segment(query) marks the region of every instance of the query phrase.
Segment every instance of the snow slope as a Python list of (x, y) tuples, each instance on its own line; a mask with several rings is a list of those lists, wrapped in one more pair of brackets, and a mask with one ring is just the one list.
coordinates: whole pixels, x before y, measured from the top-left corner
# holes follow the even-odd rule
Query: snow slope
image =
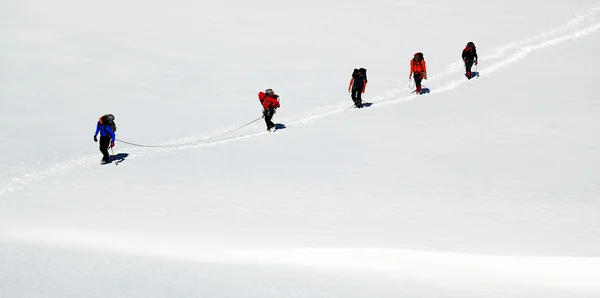
[[(0, 105), (5, 127), (0, 134), (4, 159), (0, 176), (0, 297), (593, 297), (600, 295), (600, 164), (598, 135), (600, 103), (593, 90), (600, 23), (600, 3), (593, 1), (538, 3), (534, 1), (422, 1), (419, 5), (395, 1), (348, 2), (341, 9), (338, 2), (222, 1), (218, 3), (111, 1), (95, 4), (64, 0), (51, 3), (32, 1), (2, 3), (0, 33)], [(125, 157), (121, 163), (102, 166), (92, 135), (97, 117), (108, 112), (115, 114), (119, 140), (148, 147), (117, 142), (116, 153)], [(270, 135), (264, 129), (255, 93), (269, 87), (280, 93), (282, 106), (274, 120), (286, 127)], [(423, 51), (428, 64), (427, 96), (413, 96), (408, 87), (408, 61), (415, 51)], [(345, 90), (353, 67), (368, 67), (369, 83), (364, 99), (373, 105), (361, 110), (353, 109)], [(459, 51), (471, 39), (478, 45), (480, 78), (468, 81), (463, 77)]]

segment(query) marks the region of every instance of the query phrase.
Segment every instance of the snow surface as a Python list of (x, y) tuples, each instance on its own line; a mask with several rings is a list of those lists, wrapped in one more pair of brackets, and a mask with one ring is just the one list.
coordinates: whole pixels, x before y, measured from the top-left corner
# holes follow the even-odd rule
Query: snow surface
[[(600, 100), (594, 91), (600, 75), (595, 69), (600, 61), (600, 2), (587, 0), (542, 2), (529, 0), (482, 1), (446, 0), (295, 1), (257, 0), (189, 1), (130, 1), (21, 0), (0, 3), (0, 115), (2, 119), (0, 177), (0, 297), (546, 297), (600, 297)], [(97, 118), (106, 112), (116, 115), (117, 139), (149, 148), (118, 142), (114, 152), (124, 160), (101, 167), (98, 149), (92, 138)], [(274, 133), (266, 133), (256, 93), (270, 87), (282, 96), (275, 122), (286, 126)], [(409, 95), (408, 61), (417, 50), (423, 52), (428, 63), (427, 96)], [(367, 67), (369, 82), (364, 100), (373, 104), (364, 110), (352, 109), (346, 90), (352, 68)], [(460, 52), (468, 40), (476, 42), (480, 59), (478, 79), (464, 79)]]

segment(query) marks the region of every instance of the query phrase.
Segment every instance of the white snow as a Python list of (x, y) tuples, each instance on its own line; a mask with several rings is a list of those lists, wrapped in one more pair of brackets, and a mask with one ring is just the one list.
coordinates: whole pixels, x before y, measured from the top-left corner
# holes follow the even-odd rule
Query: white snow
[[(595, 94), (600, 37), (600, 1), (507, 1), (425, 0), (418, 2), (384, 0), (360, 1), (170, 1), (108, 0), (103, 2), (26, 0), (0, 3), (0, 116), (2, 120), (0, 176), (0, 297), (503, 297), (600, 297), (600, 100)], [(101, 155), (92, 139), (97, 119), (106, 112), (116, 115), (117, 139), (146, 147), (117, 142), (115, 154), (126, 157), (119, 164), (99, 165)], [(430, 94), (415, 96), (408, 87), (408, 61), (419, 50), (427, 60)], [(282, 98), (274, 121), (286, 127), (273, 133), (266, 133), (256, 93), (272, 87)], [(352, 103), (346, 91), (352, 68), (367, 67), (369, 82), (364, 100), (373, 104), (361, 110), (349, 109)], [(468, 40), (476, 43), (480, 59), (478, 79), (464, 79), (460, 53)]]

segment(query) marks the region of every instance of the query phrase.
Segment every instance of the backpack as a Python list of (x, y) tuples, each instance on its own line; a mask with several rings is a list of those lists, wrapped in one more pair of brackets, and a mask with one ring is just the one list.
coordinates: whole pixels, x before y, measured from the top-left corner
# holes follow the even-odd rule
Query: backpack
[(355, 73), (359, 72), (364, 80), (365, 84), (367, 81), (367, 76), (366, 71), (368, 71), (364, 68), (362, 68), (356, 69), (356, 67), (353, 71), (352, 75), (353, 77)]
[(365, 83), (367, 83), (367, 75), (366, 71), (368, 71), (364, 68), (360, 68), (359, 71), (362, 75), (364, 79)]
[(102, 125), (109, 125), (113, 132), (116, 132), (117, 127), (114, 121), (115, 118), (114, 115), (110, 114), (106, 114), (99, 118), (99, 120)]
[(468, 42), (467, 45), (467, 47), (470, 47), (473, 51), (474, 54), (476, 52), (476, 48), (474, 43), (472, 42)]

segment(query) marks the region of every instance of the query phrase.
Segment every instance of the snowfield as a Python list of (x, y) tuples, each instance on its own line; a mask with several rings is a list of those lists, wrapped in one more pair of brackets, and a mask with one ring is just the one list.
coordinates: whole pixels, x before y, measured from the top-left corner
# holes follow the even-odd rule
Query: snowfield
[[(585, 0), (575, 2), (430, 0), (418, 2), (382, 0), (341, 2), (328, 0), (295, 2), (223, 0), (218, 2), (113, 0), (97, 3), (68, 0), (47, 1), (29, 0), (0, 3), (0, 115), (2, 119), (0, 177), (0, 297), (446, 297), (600, 297), (600, 99), (594, 93), (600, 43), (600, 2)], [(119, 161), (100, 166), (101, 155), (92, 138), (98, 116), (112, 112), (118, 127), (115, 153)], [(408, 82), (409, 61), (415, 52), (423, 52), (428, 65), (427, 95), (414, 96)], [(281, 97), (281, 107), (273, 119), (281, 129), (266, 133), (257, 92), (272, 87)], [(369, 82), (363, 99), (372, 105), (355, 110), (346, 89), (353, 68), (367, 67)], [(459, 54), (469, 40), (476, 43), (479, 56), (478, 77), (467, 81)]]

